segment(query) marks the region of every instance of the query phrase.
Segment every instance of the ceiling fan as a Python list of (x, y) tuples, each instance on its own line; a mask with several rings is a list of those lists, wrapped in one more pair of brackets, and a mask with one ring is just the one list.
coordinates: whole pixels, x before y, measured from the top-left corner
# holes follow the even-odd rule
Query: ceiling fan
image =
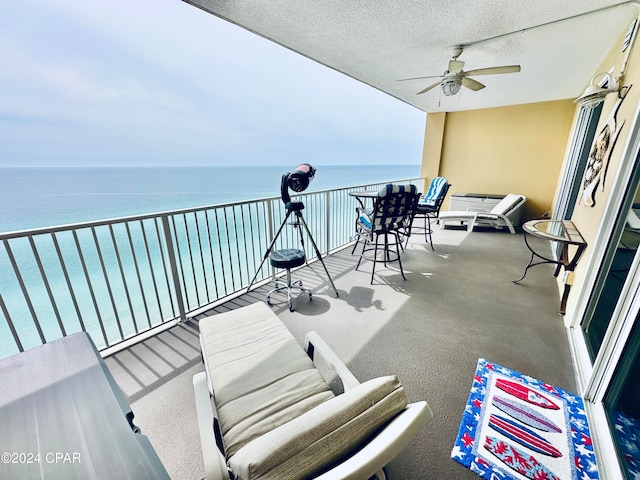
[(447, 70), (442, 75), (436, 76), (428, 76), (403, 79), (398, 81), (402, 81), (435, 78), (441, 79), (416, 93), (419, 95), (425, 93), (441, 84), (441, 89), (445, 96), (451, 96), (457, 94), (462, 85), (474, 91), (480, 90), (486, 86), (469, 76), (473, 76), (499, 74), (513, 73), (520, 72), (521, 68), (520, 65), (501, 66), (484, 68), (466, 71), (463, 70), (465, 62), (457, 60), (463, 51), (462, 47), (456, 47), (452, 52), (452, 58), (449, 62)]

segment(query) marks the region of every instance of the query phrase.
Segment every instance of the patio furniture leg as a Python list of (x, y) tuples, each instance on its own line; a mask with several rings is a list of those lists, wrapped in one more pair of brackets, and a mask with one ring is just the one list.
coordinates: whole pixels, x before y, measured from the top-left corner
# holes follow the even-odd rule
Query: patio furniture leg
[(395, 233), (396, 237), (396, 249), (398, 257), (398, 260), (402, 277), (405, 281), (406, 279), (403, 269), (401, 260), (399, 244), (400, 240), (397, 233)]
[(373, 260), (373, 266), (372, 271), (370, 284), (373, 284), (375, 269), (376, 264), (377, 260), (378, 240), (378, 236), (376, 236), (375, 240), (375, 244)]
[(432, 230), (430, 224), (430, 220), (431, 216), (427, 215), (425, 217), (425, 241), (429, 242), (432, 249), (433, 250), (435, 250), (433, 246), (432, 237)]

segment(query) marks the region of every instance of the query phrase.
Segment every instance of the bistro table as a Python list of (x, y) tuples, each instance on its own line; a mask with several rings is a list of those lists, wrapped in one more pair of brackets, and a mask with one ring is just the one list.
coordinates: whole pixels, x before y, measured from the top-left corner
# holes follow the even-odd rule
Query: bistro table
[[(524, 240), (527, 247), (531, 252), (531, 258), (521, 278), (512, 282), (518, 283), (524, 279), (529, 269), (534, 266), (548, 263), (556, 265), (554, 277), (558, 276), (561, 267), (564, 267), (565, 272), (563, 280), (564, 286), (560, 308), (560, 314), (564, 315), (566, 311), (566, 305), (571, 286), (573, 282), (574, 270), (587, 244), (582, 236), (571, 220), (559, 220), (539, 219), (525, 222), (522, 227), (525, 233)], [(536, 251), (527, 239), (528, 235), (560, 243), (562, 247), (560, 258), (556, 259), (549, 258)], [(571, 257), (569, 246), (575, 246), (575, 251)], [(533, 261), (537, 257), (540, 261)]]
[[(0, 424), (2, 428), (0, 439), (0, 478), (41, 479), (130, 479), (169, 480), (169, 476), (148, 439), (133, 423), (133, 413), (125, 398), (87, 333), (77, 333), (25, 351), (0, 361)], [(174, 418), (166, 421), (180, 421)]]
[(379, 195), (379, 190), (361, 190), (359, 191), (353, 191), (349, 192), (349, 195), (356, 198), (360, 205), (363, 210), (366, 208), (364, 202), (367, 199), (374, 199)]

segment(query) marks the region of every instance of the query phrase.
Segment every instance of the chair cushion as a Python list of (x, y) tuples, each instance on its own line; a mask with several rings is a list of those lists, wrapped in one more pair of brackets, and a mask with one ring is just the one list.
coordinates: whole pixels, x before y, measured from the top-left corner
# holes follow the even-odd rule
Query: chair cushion
[(407, 185), (395, 184), (387, 184), (381, 188), (378, 193), (378, 197), (385, 197), (401, 193), (417, 193), (417, 187), (411, 184)]
[(517, 203), (521, 201), (522, 196), (511, 193), (509, 193), (492, 208), (489, 213), (493, 214), (506, 215)]
[(424, 208), (426, 207), (431, 208), (435, 208), (436, 204), (436, 200), (435, 199), (431, 200), (423, 198), (421, 198), (418, 203), (418, 209)]
[(259, 479), (274, 479), (280, 480), (306, 478), (316, 475), (345, 459), (398, 413), (407, 406), (407, 398), (403, 388), (395, 376), (372, 379), (322, 404), (247, 444), (229, 459), (229, 464), (234, 472), (243, 480)]
[(281, 249), (270, 252), (270, 263), (273, 267), (286, 269), (293, 268), (303, 265), (306, 260), (304, 251), (299, 249)]
[(371, 229), (371, 224), (372, 226), (370, 215), (364, 212), (362, 212), (358, 218), (358, 222), (368, 229)]
[(447, 179), (444, 177), (434, 177), (431, 181), (427, 191), (423, 197), (418, 204), (434, 205), (436, 199), (440, 197), (444, 188), (447, 183)]
[(436, 206), (435, 205), (423, 204), (418, 203), (416, 211), (418, 213), (436, 213), (438, 210)]
[(327, 384), (310, 359), (292, 335), (266, 304), (260, 302), (243, 308), (212, 316), (200, 321), (202, 350), (213, 393), (227, 458), (232, 456), (245, 445), (255, 439), (334, 397)]
[(387, 184), (378, 191), (378, 197), (374, 205), (374, 210), (371, 221), (371, 229), (376, 233), (383, 233), (397, 230), (405, 226), (415, 212), (415, 208), (419, 197), (416, 186), (411, 184), (407, 185)]

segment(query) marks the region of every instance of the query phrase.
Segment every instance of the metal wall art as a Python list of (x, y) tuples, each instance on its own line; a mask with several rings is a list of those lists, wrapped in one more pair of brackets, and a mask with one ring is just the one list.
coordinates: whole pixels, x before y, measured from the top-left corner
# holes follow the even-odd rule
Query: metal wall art
[(583, 189), (581, 196), (583, 204), (589, 207), (594, 207), (596, 204), (596, 193), (600, 184), (600, 191), (604, 190), (605, 182), (610, 158), (622, 129), (625, 123), (625, 119), (619, 124), (617, 117), (617, 113), (631, 86), (625, 86), (620, 89), (616, 103), (610, 114), (609, 118), (592, 145), (585, 171), (582, 183)]

